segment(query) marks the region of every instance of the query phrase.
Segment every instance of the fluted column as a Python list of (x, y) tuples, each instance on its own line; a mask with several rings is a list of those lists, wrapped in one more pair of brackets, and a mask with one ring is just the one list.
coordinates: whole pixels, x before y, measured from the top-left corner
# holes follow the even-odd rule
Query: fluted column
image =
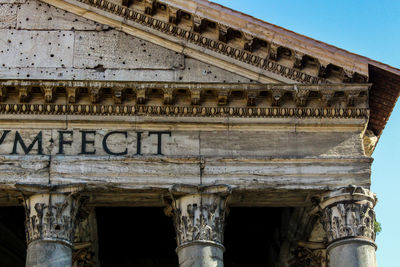
[(322, 221), (327, 235), (328, 243), (327, 249), (330, 261), (329, 267), (377, 267), (375, 251), (376, 250), (374, 225), (375, 219), (375, 214), (373, 209), (377, 200), (375, 195), (367, 189), (360, 187), (350, 186), (327, 194), (323, 197), (320, 206), (322, 209)]
[(79, 206), (79, 196), (77, 193), (82, 190), (83, 185), (52, 186), (22, 185), (16, 185), (20, 189), (24, 196), (24, 200), (26, 216), (25, 227), (26, 225), (27, 249), (26, 267), (65, 267), (72, 266), (72, 253), (75, 227), (76, 217)]
[(173, 211), (174, 224), (176, 232), (177, 246), (176, 251), (178, 255), (180, 267), (223, 267), (223, 261), (224, 245), (223, 247), (225, 216), (227, 212), (226, 204), (226, 200), (231, 191), (230, 187), (225, 185), (218, 185), (214, 186), (175, 186), (170, 190), (173, 197), (172, 207)]

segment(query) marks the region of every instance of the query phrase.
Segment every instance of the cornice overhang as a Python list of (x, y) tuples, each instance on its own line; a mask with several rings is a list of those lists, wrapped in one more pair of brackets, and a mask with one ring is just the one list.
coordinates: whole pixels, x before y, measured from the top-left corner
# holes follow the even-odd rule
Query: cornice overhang
[(363, 83), (368, 81), (368, 63), (357, 61), (354, 54), (346, 53), (339, 49), (305, 38), (280, 28), (243, 15), (221, 6), (202, 1), (155, 1), (151, 0), (127, 2), (116, 0), (41, 0), (41, 1), (100, 23), (105, 24), (127, 33), (214, 65), (242, 75), (253, 80), (265, 83), (273, 82), (318, 84), (325, 83)]
[(250, 118), (320, 118), (369, 119), (368, 96), (369, 84), (328, 84), (314, 85), (292, 84), (194, 83), (131, 82), (101, 81), (64, 81), (42, 80), (0, 80), (0, 114), (9, 114), (86, 115), (146, 116), (189, 117), (227, 117)]

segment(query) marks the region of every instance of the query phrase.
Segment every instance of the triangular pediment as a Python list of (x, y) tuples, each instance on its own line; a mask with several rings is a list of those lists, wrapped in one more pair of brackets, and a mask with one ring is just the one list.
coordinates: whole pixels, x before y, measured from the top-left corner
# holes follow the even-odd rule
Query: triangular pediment
[(356, 60), (353, 54), (315, 41), (233, 11), (207, 1), (155, 1), (151, 0), (141, 1), (97, 0), (44, 0), (44, 2), (70, 12), (105, 25), (112, 27), (128, 34), (170, 49), (176, 52), (199, 60), (259, 82), (309, 83), (318, 84), (323, 83), (366, 82), (368, 78), (368, 63)]

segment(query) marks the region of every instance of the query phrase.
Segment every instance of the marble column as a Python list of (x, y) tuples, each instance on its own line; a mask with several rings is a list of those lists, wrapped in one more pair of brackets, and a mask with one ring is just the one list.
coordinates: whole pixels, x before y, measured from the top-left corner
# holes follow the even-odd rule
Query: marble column
[(82, 191), (83, 185), (77, 185), (55, 186), (33, 185), (17, 185), (17, 188), (21, 191), (24, 196), (24, 200), (26, 216), (25, 227), (26, 225), (27, 249), (26, 267), (65, 267), (72, 266), (72, 260), (73, 244), (76, 218), (79, 206), (79, 197), (78, 192)]
[(373, 209), (377, 201), (375, 194), (361, 187), (351, 186), (326, 194), (322, 199), (320, 206), (322, 209), (322, 222), (327, 235), (328, 243), (327, 249), (329, 256), (329, 267), (377, 267), (375, 251), (377, 247), (374, 241), (375, 237), (374, 225), (375, 219), (375, 214)]
[(180, 267), (223, 267), (223, 258), (224, 248), (223, 243), (225, 218), (227, 211), (226, 202), (227, 198), (231, 191), (230, 187), (225, 185), (215, 185), (211, 186), (175, 186), (170, 190), (173, 198), (172, 207), (177, 243), (177, 247), (176, 251), (178, 255)]

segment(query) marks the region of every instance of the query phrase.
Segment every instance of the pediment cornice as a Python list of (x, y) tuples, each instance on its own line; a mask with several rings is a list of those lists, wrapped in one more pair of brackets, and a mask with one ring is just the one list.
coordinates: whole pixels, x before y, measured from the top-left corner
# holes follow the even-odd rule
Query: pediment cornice
[(368, 64), (355, 60), (355, 55), (305, 38), (283, 29), (240, 14), (207, 1), (158, 1), (148, 0), (136, 1), (114, 0), (41, 0), (44, 2), (95, 21), (114, 27), (125, 32), (203, 61), (239, 74), (254, 80), (265, 83), (275, 82), (316, 84), (329, 83), (364, 83), (368, 81)]

